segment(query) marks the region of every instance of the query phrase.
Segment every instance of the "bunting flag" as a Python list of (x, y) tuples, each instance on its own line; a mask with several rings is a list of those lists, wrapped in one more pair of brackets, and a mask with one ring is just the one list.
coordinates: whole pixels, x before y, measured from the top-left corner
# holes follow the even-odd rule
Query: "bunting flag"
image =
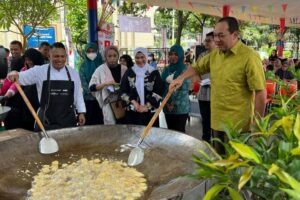
[(274, 6), (272, 5), (268, 5), (268, 10), (269, 12), (273, 12), (273, 10)]
[(257, 6), (254, 5), (252, 8), (253, 12), (256, 13), (257, 11)]
[(230, 5), (223, 5), (223, 17), (229, 16), (230, 11), (231, 9), (230, 10)]
[(191, 1), (192, 0), (189, 0), (188, 3), (191, 7), (192, 8), (194, 9), (193, 5)]
[(244, 14), (246, 10), (246, 6), (244, 5), (242, 6), (241, 7), (241, 12)]
[(287, 4), (282, 4), (282, 8), (283, 12), (286, 12), (287, 6)]

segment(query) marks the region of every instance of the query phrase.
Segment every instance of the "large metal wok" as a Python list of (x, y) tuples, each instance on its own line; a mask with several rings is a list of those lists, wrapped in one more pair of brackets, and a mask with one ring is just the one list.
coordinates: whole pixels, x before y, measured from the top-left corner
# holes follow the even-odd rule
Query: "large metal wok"
[(0, 120), (4, 120), (6, 117), (8, 113), (11, 109), (10, 107), (6, 106), (0, 106)]
[[(122, 152), (120, 146), (124, 144), (135, 144), (138, 140), (140, 134), (145, 127), (139, 126), (120, 125), (108, 126), (100, 125), (58, 130), (47, 132), (57, 140), (60, 148), (59, 152), (54, 155), (41, 155), (38, 150), (38, 145), (40, 138), (37, 133), (33, 133), (20, 129), (13, 130), (3, 134), (7, 136), (0, 135), (0, 199), (25, 199), (28, 190), (31, 186), (32, 177), (37, 174), (42, 164), (50, 164), (54, 159), (64, 163), (71, 161), (76, 161), (82, 157), (91, 158), (110, 158), (120, 160), (127, 161), (130, 149)], [(197, 154), (197, 149), (203, 149), (207, 151), (204, 144), (200, 141), (187, 135), (165, 129), (152, 128), (148, 136), (145, 140), (146, 145), (144, 162), (135, 168), (145, 174), (149, 188), (142, 199), (201, 199), (204, 192), (204, 188), (206, 183), (189, 179), (184, 175), (193, 173), (195, 166), (191, 159), (193, 154)]]

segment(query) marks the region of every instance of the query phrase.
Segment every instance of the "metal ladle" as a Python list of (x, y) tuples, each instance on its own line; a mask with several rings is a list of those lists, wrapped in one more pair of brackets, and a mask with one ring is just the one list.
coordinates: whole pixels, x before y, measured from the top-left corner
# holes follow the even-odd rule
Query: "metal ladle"
[(51, 154), (57, 152), (59, 149), (58, 145), (55, 139), (51, 138), (47, 133), (43, 125), (35, 111), (30, 102), (25, 94), (23, 90), (17, 82), (15, 82), (16, 87), (18, 91), (19, 92), (28, 108), (36, 121), (40, 129), (42, 130), (43, 136), (39, 143), (39, 149), (40, 153), (45, 154)]
[(168, 92), (164, 99), (146, 127), (141, 135), (139, 140), (137, 144), (134, 149), (132, 149), (129, 155), (128, 161), (128, 165), (130, 166), (134, 166), (138, 165), (143, 162), (144, 156), (144, 152), (142, 148), (140, 146), (146, 137), (153, 125), (159, 115), (159, 114), (171, 96), (173, 92), (175, 89), (175, 87), (168, 91)]

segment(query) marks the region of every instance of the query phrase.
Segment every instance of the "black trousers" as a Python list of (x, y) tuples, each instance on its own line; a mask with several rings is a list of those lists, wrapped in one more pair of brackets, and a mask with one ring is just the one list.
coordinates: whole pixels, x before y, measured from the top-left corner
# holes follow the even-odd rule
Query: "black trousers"
[(169, 129), (179, 131), (185, 133), (185, 130), (186, 122), (188, 118), (188, 114), (165, 114), (166, 121), (168, 128)]
[(209, 143), (211, 142), (211, 137), (212, 133), (211, 126), (211, 114), (210, 101), (203, 101), (199, 100), (200, 113), (202, 118), (202, 124), (203, 132), (202, 139)]
[[(155, 113), (148, 112), (142, 113), (131, 111), (126, 111), (125, 117), (123, 121), (124, 124), (144, 125), (145, 127), (149, 123), (154, 114)], [(153, 127), (159, 127), (159, 118), (157, 118), (157, 119), (153, 125)]]
[[(213, 137), (216, 138), (220, 139), (223, 143), (228, 143), (228, 138), (225, 132), (221, 131), (219, 131), (213, 130)], [(214, 140), (213, 145), (218, 154), (223, 155), (225, 154), (225, 150), (224, 146), (219, 142), (215, 141)]]
[(101, 109), (97, 100), (87, 100), (86, 102), (85, 100), (86, 110), (86, 121), (85, 125), (92, 125), (103, 124), (103, 114), (102, 109)]

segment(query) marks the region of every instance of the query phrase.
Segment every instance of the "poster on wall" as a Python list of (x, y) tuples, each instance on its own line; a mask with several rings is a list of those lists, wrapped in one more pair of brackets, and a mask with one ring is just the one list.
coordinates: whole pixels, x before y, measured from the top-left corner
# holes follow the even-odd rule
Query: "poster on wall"
[(108, 46), (110, 46), (114, 44), (114, 25), (111, 23), (104, 23), (101, 28), (99, 26), (98, 35), (98, 42), (100, 53), (103, 54), (104, 49)]
[[(28, 47), (31, 48), (35, 48), (39, 47), (40, 43), (44, 42), (48, 42), (50, 45), (56, 42), (56, 38), (55, 29), (54, 27), (36, 27), (35, 29), (35, 33), (29, 38), (28, 39)], [(28, 25), (24, 25), (23, 27), (25, 35), (31, 32), (32, 30), (32, 26)]]

